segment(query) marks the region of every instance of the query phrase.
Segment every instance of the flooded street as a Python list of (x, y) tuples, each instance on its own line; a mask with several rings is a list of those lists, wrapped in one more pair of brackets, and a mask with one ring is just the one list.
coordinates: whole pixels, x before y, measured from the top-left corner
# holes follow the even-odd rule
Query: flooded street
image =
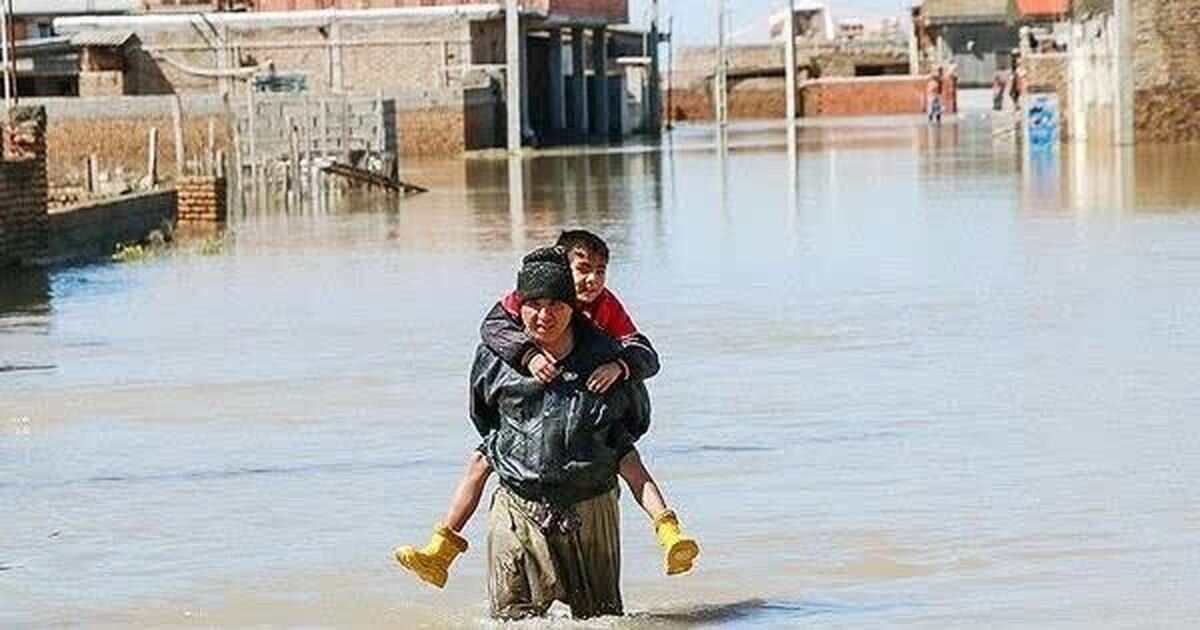
[(623, 496), (624, 594), (630, 617), (588, 624), (663, 628), (696, 623), (831, 627), (1181, 627), (1200, 617), (1200, 426), (1200, 146), (1144, 147), (1023, 162), (1012, 145), (995, 145), (986, 119), (970, 118), (941, 128), (871, 119), (803, 127), (793, 193), (781, 126), (735, 126), (726, 159), (713, 146), (709, 127), (679, 128), (662, 147), (531, 157), (515, 178), (502, 159), (406, 164), (405, 177), (432, 190), (394, 206), (356, 201), (337, 213), (241, 216), (223, 252), (5, 276), (0, 298), (0, 627), (163, 625), (475, 626), (487, 618), (483, 516), (466, 528), (473, 547), (457, 564), (445, 591), (428, 588), (393, 566), (392, 546), (422, 540), (441, 515), (476, 435), (466, 415), (467, 374), (484, 312), (513, 282), (520, 254), (574, 225), (596, 230), (613, 248), (609, 282), (662, 353), (663, 372), (649, 383), (656, 416), (640, 448), (687, 527), (704, 546), (696, 572), (667, 579), (650, 527), (627, 493)]

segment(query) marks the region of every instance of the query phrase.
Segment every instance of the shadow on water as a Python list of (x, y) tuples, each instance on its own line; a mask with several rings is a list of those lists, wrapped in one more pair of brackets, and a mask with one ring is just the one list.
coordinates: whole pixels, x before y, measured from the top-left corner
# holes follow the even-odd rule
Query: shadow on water
[[(355, 473), (402, 470), (423, 466), (429, 462), (425, 459), (413, 459), (402, 462), (346, 462), (284, 466), (239, 467), (224, 469), (192, 471), (156, 474), (107, 476), (103, 475), (82, 478), (48, 481), (38, 481), (28, 484), (19, 484), (23, 487), (41, 489), (76, 485), (179, 482), (199, 482), (251, 476), (288, 476)], [(18, 485), (0, 483), (0, 488)]]
[(692, 625), (725, 624), (763, 624), (772, 626), (786, 625), (804, 618), (834, 615), (849, 615), (873, 612), (893, 607), (886, 605), (868, 605), (816, 600), (783, 601), (754, 598), (725, 604), (709, 604), (672, 609), (634, 613), (628, 616), (633, 619)]

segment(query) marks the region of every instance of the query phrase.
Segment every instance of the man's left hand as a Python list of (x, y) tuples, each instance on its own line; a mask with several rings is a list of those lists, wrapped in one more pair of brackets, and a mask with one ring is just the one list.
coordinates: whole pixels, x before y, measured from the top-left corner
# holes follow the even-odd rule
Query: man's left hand
[(624, 375), (624, 371), (618, 363), (614, 362), (609, 362), (598, 367), (589, 378), (587, 385), (589, 390), (594, 393), (601, 394), (605, 393), (608, 389)]

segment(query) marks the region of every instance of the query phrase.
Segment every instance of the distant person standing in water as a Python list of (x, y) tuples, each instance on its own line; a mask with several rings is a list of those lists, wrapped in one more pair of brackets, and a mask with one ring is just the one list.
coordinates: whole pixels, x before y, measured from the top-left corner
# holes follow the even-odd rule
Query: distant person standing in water
[(994, 76), (992, 89), (993, 93), (993, 107), (994, 111), (1001, 111), (1003, 107), (1005, 92), (1007, 85), (1007, 78), (1003, 70), (997, 70)]
[(1019, 112), (1021, 108), (1020, 101), (1022, 93), (1022, 78), (1023, 72), (1021, 68), (1019, 51), (1014, 50), (1013, 53), (1011, 74), (1009, 82), (1009, 93), (1015, 110)]
[(941, 124), (943, 107), (942, 100), (942, 93), (944, 82), (943, 69), (939, 67), (928, 83), (927, 90), (927, 103), (928, 119), (930, 123), (937, 124)]

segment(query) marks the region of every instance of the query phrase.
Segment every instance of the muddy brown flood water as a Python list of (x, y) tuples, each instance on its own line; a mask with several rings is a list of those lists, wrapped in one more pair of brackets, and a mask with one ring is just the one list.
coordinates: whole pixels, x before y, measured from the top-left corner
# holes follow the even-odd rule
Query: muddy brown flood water
[[(240, 216), (222, 254), (168, 256), (134, 264), (102, 264), (4, 276), (0, 301), (0, 626), (474, 626), (486, 619), (482, 517), (466, 530), (475, 547), (458, 562), (446, 591), (426, 588), (391, 565), (391, 546), (425, 539), (476, 439), (466, 416), (466, 375), (483, 311), (512, 283), (519, 254), (569, 226), (587, 226), (608, 237), (614, 253), (610, 282), (663, 353), (664, 371), (650, 383), (656, 415), (641, 449), (705, 552), (694, 574), (667, 579), (649, 528), (627, 495), (623, 498), (624, 586), (630, 617), (587, 624), (658, 628), (701, 623), (760, 627), (1187, 626), (1200, 617), (1200, 280), (1200, 147), (1150, 147), (1026, 162), (993, 143), (987, 123), (971, 120), (941, 128), (869, 121), (803, 127), (794, 194), (788, 191), (788, 160), (779, 126), (737, 126), (726, 160), (712, 148), (709, 128), (680, 128), (664, 147), (532, 157), (522, 176), (510, 179), (504, 160), (409, 164), (405, 176), (433, 190), (391, 208), (359, 201), (332, 213)], [(519, 206), (510, 209), (509, 181), (520, 185)]]

